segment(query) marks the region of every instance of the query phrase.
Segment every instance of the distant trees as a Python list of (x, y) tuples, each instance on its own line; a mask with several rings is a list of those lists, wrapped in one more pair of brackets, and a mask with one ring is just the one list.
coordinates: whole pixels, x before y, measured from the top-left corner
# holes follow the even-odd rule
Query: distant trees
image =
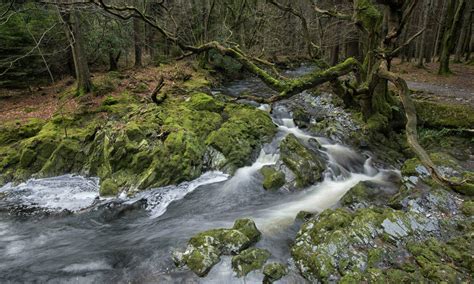
[[(19, 85), (29, 81), (23, 78), (41, 78), (44, 82), (81, 69), (81, 74), (87, 74), (86, 67), (92, 70), (116, 70), (122, 67), (139, 66), (167, 61), (187, 55), (174, 40), (157, 31), (153, 26), (136, 17), (126, 10), (105, 13), (102, 6), (133, 7), (178, 39), (190, 45), (197, 45), (215, 40), (232, 44), (250, 55), (275, 62), (282, 61), (289, 57), (305, 60), (322, 59), (334, 65), (350, 57), (363, 58), (367, 43), (364, 39), (368, 33), (355, 26), (351, 15), (356, 1), (328, 0), (218, 0), (92, 0), (58, 0), (25, 1), (3, 1), (0, 6), (0, 86)], [(446, 73), (452, 54), (457, 62), (468, 62), (473, 45), (472, 34), (472, 0), (419, 0), (413, 9), (412, 14), (397, 38), (397, 44), (403, 44), (414, 34), (425, 28), (420, 37), (403, 46), (399, 53), (403, 60), (410, 61), (414, 59), (420, 67), (434, 58), (440, 60), (440, 73)], [(215, 52), (210, 52), (200, 58), (204, 64), (220, 64), (227, 61)], [(82, 57), (87, 64), (69, 69), (64, 62), (74, 62), (73, 57)], [(60, 19), (58, 10), (63, 13), (74, 12), (68, 19), (69, 23)], [(76, 74), (84, 90), (90, 89), (88, 82)], [(73, 29), (78, 33), (82, 43), (75, 43)], [(380, 1), (368, 0), (381, 8)], [(64, 23), (68, 24), (68, 33), (64, 27)], [(77, 26), (73, 19), (78, 18)]]

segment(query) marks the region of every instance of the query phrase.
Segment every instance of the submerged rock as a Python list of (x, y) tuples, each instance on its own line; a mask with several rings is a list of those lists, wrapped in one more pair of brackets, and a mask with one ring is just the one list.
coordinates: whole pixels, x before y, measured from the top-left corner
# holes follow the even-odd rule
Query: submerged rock
[(232, 257), (232, 266), (233, 270), (237, 273), (237, 276), (241, 277), (246, 275), (253, 270), (257, 270), (261, 269), (266, 261), (270, 256), (270, 252), (264, 249), (256, 248), (250, 248), (244, 251), (243, 251), (238, 255)]
[(173, 260), (177, 266), (182, 266), (187, 265), (189, 269), (196, 273), (200, 277), (207, 275), (211, 268), (220, 261), (220, 255), (234, 255), (239, 253), (253, 244), (257, 242), (260, 238), (261, 234), (252, 220), (248, 219), (237, 219), (232, 229), (227, 229), (223, 228), (210, 230), (199, 233), (191, 238), (188, 242), (188, 246), (184, 252), (175, 251), (172, 255)]
[(269, 284), (274, 282), (280, 279), (285, 276), (288, 272), (287, 268), (284, 264), (280, 263), (269, 263), (264, 266), (263, 270), (264, 278), (263, 283), (265, 284)]
[(281, 143), (280, 146), (281, 158), (283, 162), (296, 176), (296, 185), (299, 189), (313, 184), (322, 179), (322, 174), (325, 169), (325, 164), (322, 158), (317, 155), (312, 151), (305, 147), (293, 134), (289, 134)]
[(340, 200), (340, 205), (352, 208), (361, 208), (366, 207), (370, 205), (384, 205), (393, 195), (396, 191), (392, 188), (388, 188), (376, 183), (367, 181), (361, 181), (350, 189)]
[(285, 184), (285, 175), (284, 173), (277, 170), (270, 166), (265, 166), (260, 169), (260, 171), (264, 178), (263, 183), (263, 185), (264, 189), (269, 190), (273, 190), (277, 189), (281, 187)]

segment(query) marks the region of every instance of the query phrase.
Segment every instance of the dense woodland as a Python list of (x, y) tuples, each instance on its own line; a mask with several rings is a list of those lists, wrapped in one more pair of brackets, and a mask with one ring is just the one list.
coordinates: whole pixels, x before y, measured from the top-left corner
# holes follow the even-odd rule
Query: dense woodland
[[(283, 283), (395, 283), (432, 282), (469, 283), (473, 281), (474, 147), (474, 82), (474, 1), (468, 0), (8, 0), (0, 1), (0, 220), (25, 230), (22, 236), (36, 235), (36, 216), (43, 227), (65, 234), (46, 237), (56, 242), (51, 247), (31, 241), (35, 255), (9, 248), (16, 237), (0, 237), (0, 253), (5, 246), (6, 266), (0, 266), (0, 282), (63, 281), (82, 278), (84, 282), (186, 282), (209, 276), (212, 283), (240, 282), (242, 276), (249, 283), (272, 283), (281, 279)], [(78, 265), (77, 260), (104, 254), (106, 259)], [(26, 226), (17, 226), (19, 216)]]
[[(164, 35), (160, 29), (187, 45), (196, 46), (213, 41), (217, 41), (228, 46), (237, 46), (247, 54), (270, 61), (278, 61), (285, 57), (297, 58), (301, 60), (322, 59), (332, 66), (349, 57), (363, 59), (368, 32), (358, 27), (357, 20), (353, 16), (354, 3), (364, 1), (205, 1), (2, 1), (1, 58), (2, 86), (13, 87), (34, 83), (38, 80), (53, 82), (65, 76), (76, 76), (72, 47), (82, 47), (79, 55), (87, 66), (83, 67), (93, 71), (114, 70), (167, 62), (185, 56), (187, 51), (182, 49), (174, 40)], [(418, 1), (404, 13), (408, 13), (396, 41), (397, 46), (403, 45), (397, 56), (404, 61), (414, 62), (420, 67), (425, 62), (437, 61), (443, 62), (452, 55), (456, 62), (470, 62), (472, 46), (472, 1), (458, 1), (424, 0)], [(205, 64), (222, 64), (222, 59), (211, 53), (199, 59)], [(388, 27), (386, 16), (377, 33), (384, 33)], [(449, 67), (442, 66), (439, 73), (449, 73)], [(406, 1), (387, 1), (401, 5)], [(410, 41), (411, 37), (421, 32), (420, 36)]]

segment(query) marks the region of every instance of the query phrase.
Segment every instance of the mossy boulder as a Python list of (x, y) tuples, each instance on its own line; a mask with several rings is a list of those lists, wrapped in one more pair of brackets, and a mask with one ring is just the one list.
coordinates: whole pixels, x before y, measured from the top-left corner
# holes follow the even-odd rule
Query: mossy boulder
[(452, 128), (457, 128), (470, 129), (474, 123), (474, 109), (470, 105), (453, 103), (421, 100), (415, 100), (414, 102), (420, 122), (426, 127), (443, 128), (443, 127)]
[(468, 201), (464, 201), (462, 207), (462, 211), (465, 215), (470, 217), (473, 216), (474, 216), (474, 201), (470, 200), (466, 200)]
[(243, 251), (238, 255), (232, 257), (232, 262), (231, 260), (233, 270), (237, 273), (237, 276), (241, 277), (246, 275), (252, 271), (261, 269), (267, 260), (271, 255), (267, 250), (258, 248), (250, 248)]
[(191, 270), (201, 277), (205, 276), (216, 263), (219, 262), (221, 255), (234, 255), (239, 253), (258, 241), (261, 234), (256, 227), (254, 222), (249, 219), (237, 219), (232, 229), (221, 228), (208, 230), (197, 234), (188, 241), (187, 249), (183, 252), (175, 251), (173, 254), (173, 258), (177, 266), (187, 265)]
[(284, 264), (280, 263), (273, 262), (273, 263), (266, 264), (263, 269), (264, 278), (263, 283), (265, 284), (269, 284), (281, 279), (283, 277), (288, 274), (288, 270), (287, 268)]
[(207, 139), (206, 143), (223, 154), (227, 161), (224, 168), (231, 172), (235, 171), (238, 168), (247, 165), (252, 157), (263, 143), (270, 141), (276, 132), (276, 127), (269, 116), (266, 112), (249, 107), (248, 106), (227, 106), (224, 112), (224, 116), (228, 117), (227, 121), (217, 130), (211, 133)]
[(193, 95), (192, 95), (187, 102), (187, 106), (191, 109), (199, 111), (207, 111), (219, 113), (223, 111), (224, 107), (225, 107), (223, 103), (215, 99), (211, 96), (204, 93), (197, 93)]
[(100, 185), (100, 191), (99, 191), (101, 196), (113, 196), (117, 195), (119, 191), (119, 187), (117, 183), (111, 179), (105, 179), (107, 180), (103, 180)]
[(269, 190), (274, 190), (278, 189), (284, 185), (285, 183), (285, 175), (284, 173), (277, 170), (271, 166), (265, 166), (260, 169), (260, 173), (262, 174), (264, 179), (263, 181), (263, 185), (264, 189)]
[[(456, 223), (451, 223), (451, 218), (441, 221), (438, 217), (438, 211), (430, 208), (430, 213), (436, 216), (420, 212), (419, 204), (414, 210), (402, 211), (379, 207), (359, 209), (355, 211), (350, 211), (346, 209), (326, 210), (316, 217), (306, 222), (299, 231), (291, 251), (295, 263), (302, 275), (310, 281), (340, 281), (345, 283), (371, 281), (370, 279), (390, 279), (394, 277), (399, 280), (420, 282), (439, 281), (444, 277), (454, 282), (462, 281), (468, 279), (468, 271), (469, 259), (460, 249), (463, 245), (467, 245), (465, 237), (451, 237), (447, 242), (438, 240), (437, 244), (431, 243), (430, 238), (437, 236), (441, 229), (441, 224), (457, 228)], [(438, 251), (434, 255), (435, 247)], [(455, 268), (450, 267), (451, 262)]]
[(234, 224), (233, 229), (241, 232), (246, 236), (247, 236), (252, 243), (255, 243), (259, 241), (261, 236), (261, 233), (256, 226), (254, 221), (250, 219), (237, 219)]
[(289, 134), (280, 144), (280, 148), (281, 158), (283, 162), (296, 176), (296, 186), (299, 188), (307, 187), (322, 179), (322, 174), (325, 169), (325, 164), (324, 160), (312, 151), (304, 146), (293, 134)]

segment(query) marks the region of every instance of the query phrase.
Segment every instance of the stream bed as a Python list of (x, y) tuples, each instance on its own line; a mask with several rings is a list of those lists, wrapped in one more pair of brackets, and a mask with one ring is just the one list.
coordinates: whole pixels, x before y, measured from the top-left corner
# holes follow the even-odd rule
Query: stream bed
[[(105, 283), (261, 283), (263, 275), (255, 271), (243, 278), (237, 278), (232, 270), (229, 257), (223, 257), (221, 262), (214, 267), (206, 278), (199, 278), (187, 269), (176, 268), (171, 258), (171, 252), (175, 249), (184, 247), (188, 239), (198, 232), (212, 228), (231, 227), (236, 218), (252, 218), (263, 235), (256, 246), (269, 250), (272, 255), (270, 261), (278, 261), (289, 264), (291, 272), (278, 283), (306, 283), (291, 263), (290, 247), (299, 228), (295, 218), (299, 211), (319, 212), (337, 205), (340, 198), (352, 187), (361, 181), (369, 181), (381, 184), (389, 191), (396, 187), (391, 182), (399, 172), (377, 168), (371, 162), (370, 153), (360, 153), (327, 137), (315, 137), (298, 128), (293, 121), (291, 112), (282, 101), (273, 106), (272, 119), (279, 129), (273, 141), (265, 145), (252, 165), (238, 169), (233, 176), (218, 172), (207, 172), (196, 180), (172, 186), (144, 191), (131, 198), (124, 196), (106, 199), (98, 199), (98, 179), (69, 175), (44, 179), (33, 179), (17, 186), (9, 185), (0, 188), (0, 195), (6, 196), (0, 201), (0, 282)], [(264, 165), (275, 165), (279, 159), (279, 142), (290, 133), (294, 135), (304, 144), (310, 144), (313, 138), (322, 146), (320, 150), (328, 165), (322, 181), (301, 191), (290, 191), (284, 188), (278, 191), (265, 191), (262, 186), (262, 178), (259, 171)], [(224, 89), (231, 94), (246, 91), (263, 93), (267, 91), (258, 80), (250, 79), (233, 83)], [(308, 68), (304, 67), (299, 72), (306, 73)], [(265, 110), (269, 106), (257, 106)]]

